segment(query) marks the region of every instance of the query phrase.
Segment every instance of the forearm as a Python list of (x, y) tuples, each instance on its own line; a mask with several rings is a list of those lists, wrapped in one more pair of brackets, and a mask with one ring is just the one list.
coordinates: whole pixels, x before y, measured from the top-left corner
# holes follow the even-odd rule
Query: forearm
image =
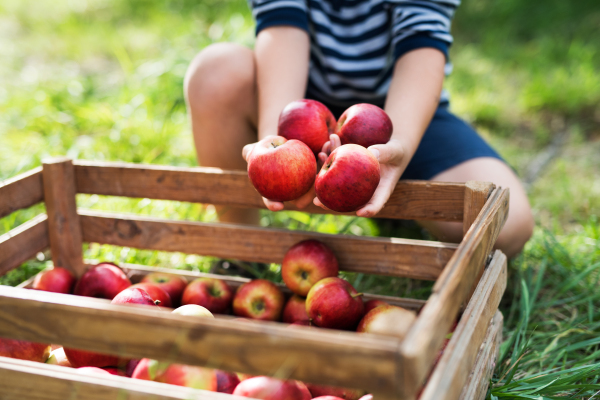
[(305, 93), (308, 75), (309, 57), (309, 38), (306, 32), (298, 28), (282, 26), (268, 28), (260, 32), (256, 39), (255, 52), (257, 68), (258, 114), (258, 130), (259, 140), (269, 135), (276, 135), (278, 119), (283, 108), (290, 102), (303, 98)]

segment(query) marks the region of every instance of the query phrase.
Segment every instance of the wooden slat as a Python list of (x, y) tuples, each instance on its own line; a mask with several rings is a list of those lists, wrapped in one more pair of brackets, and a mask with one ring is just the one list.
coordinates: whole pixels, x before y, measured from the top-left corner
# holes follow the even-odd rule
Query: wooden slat
[(9, 179), (0, 182), (0, 218), (1, 218), (17, 210), (31, 206), (43, 201), (43, 188), (41, 166), (32, 170)]
[(484, 400), (486, 396), (490, 381), (494, 372), (499, 354), (500, 346), (502, 342), (502, 333), (503, 317), (501, 313), (497, 311), (488, 328), (486, 336), (477, 356), (475, 364), (463, 389), (459, 398), (461, 400)]
[(97, 375), (83, 372), (72, 368), (0, 357), (0, 399), (5, 400), (63, 400), (67, 399), (88, 400), (116, 400), (120, 399), (135, 400), (188, 400), (192, 399), (213, 400), (240, 400), (244, 398), (219, 393), (192, 389), (178, 386), (111, 375)]
[(333, 235), (310, 232), (260, 228), (242, 225), (188, 222), (180, 222), (122, 214), (113, 214), (95, 211), (79, 210), (84, 241), (147, 249), (189, 253), (255, 262), (280, 263), (289, 248), (300, 241), (308, 239), (317, 239), (329, 246), (336, 255), (342, 270), (432, 280), (437, 278), (457, 247), (455, 244), (394, 238), (376, 238), (345, 235)]
[(254, 374), (272, 375), (281, 378), (291, 378), (309, 382), (365, 389), (386, 399), (397, 393), (397, 351), (400, 341), (395, 338), (322, 329), (298, 327), (291, 329), (280, 323), (253, 323), (244, 321), (185, 317), (141, 306), (107, 304), (82, 297), (8, 287), (0, 287), (0, 336), (47, 343), (57, 343), (66, 346), (134, 358), (147, 357), (155, 359), (192, 365), (199, 365)]
[(447, 332), (456, 317), (461, 305), (466, 299), (474, 282), (477, 271), (489, 255), (508, 214), (508, 203), (509, 197), (507, 189), (497, 188), (492, 194), (475, 222), (461, 243), (459, 247), (434, 285), (433, 292), (401, 345), (400, 354), (402, 369), (400, 377), (401, 385), (401, 395), (411, 400), (416, 393), (420, 383), (424, 381)]
[[(76, 185), (78, 193), (109, 195), (205, 203), (242, 207), (265, 208), (263, 201), (250, 182), (245, 171), (227, 171), (215, 168), (184, 168), (165, 166), (139, 165), (135, 164), (77, 161), (75, 168)], [(377, 218), (389, 218), (427, 220), (463, 221), (464, 184), (421, 181), (401, 181)], [(324, 210), (311, 204), (304, 211), (311, 213), (324, 213)], [(287, 204), (285, 209), (295, 209), (291, 204)]]
[(475, 181), (467, 181), (465, 185), (464, 211), (463, 224), (463, 233), (466, 234), (468, 230), (476, 219), (486, 202), (495, 187), (494, 183)]
[(29, 221), (0, 236), (0, 275), (3, 275), (12, 269), (20, 265), (24, 262), (34, 257), (37, 253), (46, 249), (49, 245), (47, 216), (44, 214), (40, 214)]
[(80, 222), (77, 212), (75, 194), (74, 168), (71, 160), (66, 158), (56, 158), (43, 161), (44, 198), (46, 205), (48, 217), (48, 228), (52, 259), (55, 266), (69, 269), (77, 278), (84, 273), (84, 267), (82, 255), (82, 240)]
[(497, 250), (494, 257), (485, 272), (472, 298), (464, 312), (452, 338), (428, 382), (427, 386), (421, 396), (420, 400), (457, 400), (473, 367), (477, 355), (484, 340), (491, 320), (496, 312), (506, 286), (507, 270), (506, 256)]

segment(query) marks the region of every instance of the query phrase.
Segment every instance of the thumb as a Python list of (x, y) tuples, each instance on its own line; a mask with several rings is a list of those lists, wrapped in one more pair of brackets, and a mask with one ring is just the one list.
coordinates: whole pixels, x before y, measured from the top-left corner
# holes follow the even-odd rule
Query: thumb
[(254, 143), (243, 146), (242, 155), (245, 160), (248, 161), (248, 158), (253, 149), (256, 144)]
[(388, 143), (389, 144), (383, 144), (373, 145), (367, 148), (375, 157), (379, 162), (381, 164), (394, 164), (400, 161), (402, 157), (401, 153), (396, 147), (392, 146)]

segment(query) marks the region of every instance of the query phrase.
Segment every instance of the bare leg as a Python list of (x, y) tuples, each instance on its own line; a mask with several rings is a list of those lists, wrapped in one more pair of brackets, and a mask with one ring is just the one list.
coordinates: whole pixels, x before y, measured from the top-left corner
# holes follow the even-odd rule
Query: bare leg
[[(490, 181), (499, 186), (510, 189), (509, 215), (496, 243), (495, 247), (503, 251), (509, 258), (514, 256), (520, 252), (527, 241), (531, 237), (534, 225), (532, 213), (526, 193), (519, 179), (507, 165), (498, 159), (485, 157), (469, 160), (447, 170), (433, 177), (433, 181), (458, 182), (465, 182), (469, 180)], [(462, 223), (422, 221), (420, 223), (441, 241), (459, 242), (463, 237)]]
[[(239, 45), (228, 43), (219, 43), (207, 47), (196, 56), (187, 71), (184, 84), (184, 90), (191, 122), (199, 162), (201, 165), (226, 169), (246, 170), (247, 165), (242, 156), (242, 146), (256, 141), (257, 109), (256, 74), (254, 55), (253, 51)], [(218, 206), (217, 211), (220, 221), (251, 224), (258, 224), (259, 218), (258, 210)]]

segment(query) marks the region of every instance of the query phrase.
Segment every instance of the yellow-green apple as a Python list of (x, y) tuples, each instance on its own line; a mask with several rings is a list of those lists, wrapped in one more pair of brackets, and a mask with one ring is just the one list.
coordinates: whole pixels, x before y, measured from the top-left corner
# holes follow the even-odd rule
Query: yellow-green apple
[(158, 305), (162, 307), (172, 307), (172, 302), (169, 294), (160, 286), (153, 283), (145, 282), (132, 285), (130, 288), (139, 288), (144, 290), (155, 302), (158, 301)]
[(213, 314), (206, 308), (196, 304), (187, 304), (179, 307), (171, 312), (179, 315), (189, 316), (204, 317), (214, 318)]
[(163, 363), (156, 360), (146, 359), (142, 359), (137, 366), (132, 376), (132, 378), (166, 383), (198, 389), (213, 391), (217, 391), (217, 375), (214, 369), (178, 364)]
[(315, 240), (305, 240), (294, 245), (287, 251), (284, 257), (281, 268), (282, 278), (288, 288), (297, 295), (306, 296), (313, 285), (320, 280), (329, 277), (336, 277), (338, 274), (338, 261), (334, 254), (326, 245), (319, 241)]
[(279, 288), (273, 283), (267, 280), (261, 279), (257, 279), (243, 284), (237, 290), (233, 302), (233, 313), (237, 316), (260, 320), (278, 321), (280, 319), (285, 299), (283, 294)]
[(69, 348), (65, 347), (64, 352), (67, 357), (69, 362), (73, 368), (86, 367), (84, 366), (105, 367), (118, 366), (125, 365), (128, 360), (122, 359), (117, 356), (106, 354)]
[(234, 293), (230, 286), (224, 281), (219, 279), (204, 277), (196, 279), (187, 285), (183, 293), (182, 300), (182, 304), (195, 304), (204, 307), (213, 313), (220, 314), (224, 314), (229, 313)]
[(232, 394), (236, 386), (240, 383), (240, 379), (236, 373), (225, 371), (220, 370), (216, 370), (217, 382), (217, 392)]
[(333, 211), (342, 212), (350, 212), (358, 210), (371, 199), (380, 181), (380, 169), (379, 162), (371, 152), (364, 147), (354, 144), (346, 144), (337, 148), (330, 154), (315, 180), (315, 188), (317, 197), (322, 204)]
[(364, 307), (361, 294), (356, 291), (349, 282), (337, 277), (330, 277), (317, 282), (311, 289), (308, 294), (306, 301), (306, 309), (311, 322), (320, 327), (335, 329), (354, 329), (363, 315)]
[(410, 310), (405, 309), (401, 307), (389, 305), (383, 305), (373, 309), (364, 315), (357, 328), (357, 332), (363, 332), (404, 338), (410, 327), (416, 319), (416, 313)]
[(370, 311), (375, 308), (379, 306), (385, 305), (389, 305), (390, 304), (386, 302), (381, 300), (375, 299), (371, 299), (373, 300), (366, 301), (364, 304), (364, 313), (365, 315)]
[(335, 118), (329, 109), (323, 104), (314, 100), (304, 99), (289, 103), (282, 111), (279, 118), (278, 127), (278, 135), (290, 139), (297, 139), (304, 143), (316, 154), (320, 152), (323, 146), (329, 139), (330, 134), (335, 133), (336, 127), (336, 122)]
[(364, 390), (321, 385), (310, 384), (306, 384), (314, 399), (315, 398), (320, 398), (326, 396), (331, 396), (342, 399), (347, 400), (357, 400), (364, 394)]
[(390, 140), (393, 129), (392, 122), (386, 112), (375, 105), (362, 103), (354, 105), (347, 109), (341, 116), (337, 123), (337, 134), (340, 138), (341, 144), (347, 144), (351, 143), (360, 145), (366, 148), (372, 145), (379, 144), (385, 144)]
[(248, 163), (248, 175), (255, 188), (261, 195), (269, 200), (283, 202), (297, 199), (309, 191), (314, 183), (317, 170), (316, 158), (310, 148), (300, 141), (294, 139), (288, 140), (280, 136), (268, 136), (256, 144), (247, 157)]
[(40, 272), (35, 278), (31, 288), (38, 290), (67, 294), (71, 293), (76, 280), (73, 274), (67, 269), (59, 267), (54, 267)]
[(46, 363), (50, 364), (63, 366), (67, 367), (71, 367), (71, 365), (64, 351), (63, 347), (59, 347), (51, 352), (49, 357), (46, 362)]
[(110, 372), (107, 371), (103, 369), (97, 367), (93, 367), (87, 366), (85, 367), (81, 367), (77, 368), (77, 370), (85, 373), (92, 374), (103, 374), (110, 375)]
[(141, 281), (141, 283), (153, 283), (158, 285), (166, 291), (170, 296), (173, 308), (180, 305), (181, 296), (187, 284), (187, 280), (183, 277), (178, 275), (160, 272), (154, 272), (145, 276)]
[(83, 296), (103, 298), (112, 300), (120, 292), (131, 285), (130, 281), (122, 270), (116, 264), (104, 262), (92, 267), (81, 276), (74, 289), (74, 294)]
[(111, 304), (133, 304), (146, 305), (154, 307), (158, 307), (157, 301), (152, 298), (145, 290), (139, 287), (130, 287), (125, 289), (116, 295), (111, 302)]
[(51, 353), (51, 346), (47, 344), (18, 340), (14, 339), (0, 338), (0, 356), (39, 362), (46, 362)]
[(234, 396), (240, 396), (266, 400), (310, 400), (312, 397), (307, 387), (302, 382), (291, 380), (284, 381), (265, 376), (259, 376), (242, 381), (239, 383), (233, 392)]
[(283, 322), (292, 324), (292, 323), (305, 321), (309, 323), (309, 318), (306, 309), (306, 299), (294, 294), (293, 296), (289, 298), (283, 310), (282, 320)]

